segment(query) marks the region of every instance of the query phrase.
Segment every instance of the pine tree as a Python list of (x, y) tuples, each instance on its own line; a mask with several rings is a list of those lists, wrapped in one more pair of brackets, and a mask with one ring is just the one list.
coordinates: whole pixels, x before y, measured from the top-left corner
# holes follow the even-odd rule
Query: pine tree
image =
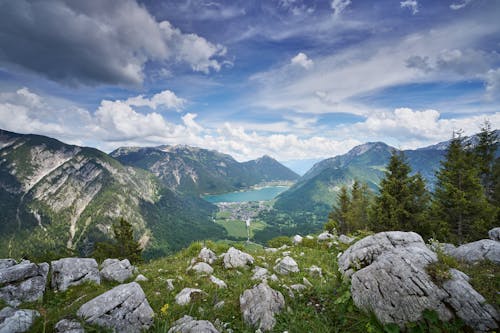
[(496, 135), (496, 131), (491, 129), (491, 123), (486, 120), (481, 128), (481, 131), (478, 135), (479, 139), (477, 144), (473, 150), (479, 170), (479, 176), (486, 196), (491, 202), (494, 189), (493, 178), (493, 166), (495, 162), (495, 154), (497, 147), (498, 136)]
[(432, 205), (432, 217), (435, 235), (441, 240), (454, 241), (461, 243), (481, 238), (492, 225), (494, 217), (494, 211), (485, 196), (480, 179), (480, 171), (475, 161), (475, 157), (464, 144), (462, 136), (458, 134), (453, 136), (444, 159), (441, 164), (441, 168), (437, 173), (437, 180)]
[(348, 233), (351, 231), (348, 224), (348, 216), (351, 204), (351, 200), (348, 191), (347, 186), (343, 185), (340, 190), (338, 197), (338, 203), (328, 215), (329, 221), (334, 221), (337, 223), (340, 233)]
[(123, 218), (120, 218), (119, 222), (113, 225), (114, 239), (111, 243), (101, 242), (96, 244), (93, 256), (101, 260), (108, 258), (129, 259), (131, 263), (136, 263), (142, 261), (142, 257), (141, 256), (142, 250), (139, 243), (134, 240), (132, 225)]
[(351, 193), (351, 203), (349, 211), (347, 215), (347, 223), (351, 231), (357, 230), (368, 229), (368, 212), (369, 200), (370, 192), (366, 183), (360, 184), (356, 179), (352, 186)]
[(425, 183), (420, 175), (410, 176), (411, 169), (405, 158), (403, 151), (393, 151), (385, 175), (380, 184), (380, 193), (375, 199), (370, 211), (370, 220), (371, 228), (375, 231), (384, 231), (393, 230), (414, 231), (427, 236), (426, 213), (428, 207), (429, 195), (425, 187)]

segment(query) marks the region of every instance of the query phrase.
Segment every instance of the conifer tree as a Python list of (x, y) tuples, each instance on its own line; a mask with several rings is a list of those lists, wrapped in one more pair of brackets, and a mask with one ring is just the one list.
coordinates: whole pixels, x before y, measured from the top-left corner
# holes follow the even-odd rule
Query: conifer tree
[(340, 190), (338, 197), (338, 203), (328, 215), (329, 221), (336, 221), (340, 233), (348, 233), (351, 231), (348, 224), (348, 216), (351, 204), (351, 200), (348, 191), (347, 186), (343, 185)]
[(385, 175), (380, 184), (380, 193), (375, 199), (370, 211), (370, 220), (371, 228), (375, 231), (384, 231), (393, 230), (414, 231), (421, 234), (425, 237), (428, 233), (426, 222), (426, 212), (428, 207), (429, 195), (425, 187), (425, 183), (420, 175), (410, 176), (411, 169), (405, 158), (403, 151), (393, 151)]
[(479, 176), (486, 196), (491, 202), (494, 189), (493, 168), (495, 161), (495, 154), (498, 144), (497, 145), (498, 137), (496, 131), (491, 129), (491, 123), (486, 120), (481, 128), (481, 131), (478, 135), (479, 139), (477, 144), (473, 150), (479, 170)]
[(370, 192), (366, 183), (361, 184), (355, 179), (351, 191), (351, 202), (349, 211), (347, 215), (347, 223), (351, 231), (357, 230), (368, 229), (368, 218), (369, 194)]
[(113, 225), (114, 239), (111, 243), (104, 242), (100, 242), (96, 244), (93, 256), (101, 260), (108, 258), (128, 259), (133, 263), (142, 261), (141, 255), (142, 251), (139, 243), (134, 239), (132, 225), (123, 218), (120, 218), (119, 222)]
[(493, 207), (487, 202), (480, 180), (480, 172), (473, 154), (465, 147), (462, 136), (458, 132), (451, 140), (445, 157), (437, 174), (437, 180), (432, 205), (432, 217), (435, 235), (441, 240), (452, 241), (460, 243), (477, 239), (485, 235), (492, 225), (494, 217)]

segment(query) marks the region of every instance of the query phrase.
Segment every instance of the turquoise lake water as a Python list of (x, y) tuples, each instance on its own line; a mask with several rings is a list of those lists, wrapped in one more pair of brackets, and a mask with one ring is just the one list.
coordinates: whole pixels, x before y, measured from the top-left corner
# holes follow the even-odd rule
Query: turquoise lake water
[(236, 192), (232, 192), (221, 194), (213, 195), (209, 195), (202, 197), (206, 200), (212, 203), (227, 202), (236, 202), (259, 201), (265, 201), (274, 199), (278, 195), (289, 188), (288, 186), (270, 186), (265, 188)]

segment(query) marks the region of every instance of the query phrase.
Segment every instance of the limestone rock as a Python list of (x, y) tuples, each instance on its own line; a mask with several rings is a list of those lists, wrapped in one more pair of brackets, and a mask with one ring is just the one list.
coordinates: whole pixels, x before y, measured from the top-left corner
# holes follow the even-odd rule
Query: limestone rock
[(173, 284), (174, 279), (168, 279), (166, 280), (167, 284), (167, 288), (169, 291), (173, 291), (175, 288)]
[(136, 282), (143, 282), (148, 281), (148, 278), (141, 274), (139, 274), (135, 279)]
[(104, 293), (82, 305), (77, 312), (77, 315), (89, 323), (113, 329), (119, 332), (140, 332), (147, 329), (152, 325), (154, 313), (149, 304), (143, 291), (139, 284), (135, 282), (120, 285)]
[(16, 309), (9, 307), (4, 307), (0, 312), (0, 333), (16, 333), (27, 332), (30, 328), (34, 322), (36, 318), (40, 316), (38, 312), (34, 310), (24, 309)]
[(307, 287), (313, 287), (312, 283), (305, 277), (303, 277), (303, 284)]
[(61, 319), (55, 326), (55, 333), (84, 333), (85, 331), (80, 322), (76, 321), (77, 320)]
[(198, 257), (200, 260), (211, 265), (212, 264), (217, 260), (217, 255), (211, 250), (205, 247), (201, 249), (199, 254)]
[(500, 241), (500, 227), (498, 227), (491, 229), (488, 233), (489, 237), (491, 240)]
[(351, 244), (355, 239), (356, 238), (350, 237), (349, 237), (345, 235), (344, 236), (343, 234), (339, 236), (338, 240), (340, 243), (347, 244)]
[(254, 263), (254, 259), (252, 256), (233, 247), (232, 247), (224, 254), (223, 259), (224, 266), (226, 269), (230, 268), (247, 267), (247, 265), (250, 265)]
[(310, 267), (309, 266), (308, 272), (309, 270), (309, 275), (313, 277), (322, 277), (322, 269), (319, 267), (314, 265)]
[(318, 236), (318, 241), (324, 241), (331, 240), (335, 238), (336, 237), (328, 232), (324, 232), (319, 235)]
[(210, 277), (210, 281), (215, 284), (216, 284), (218, 288), (227, 288), (227, 284), (222, 280), (212, 275)]
[(38, 265), (24, 260), (22, 263), (10, 266), (0, 269), (0, 299), (4, 300), (6, 303), (12, 306), (17, 306), (23, 302), (32, 302), (37, 300), (42, 297), (45, 291), (49, 266), (46, 262)]
[(214, 270), (213, 269), (210, 265), (204, 262), (199, 262), (190, 268), (190, 270), (192, 270), (199, 274), (212, 274)]
[(470, 263), (475, 263), (484, 260), (489, 260), (497, 264), (500, 264), (500, 242), (494, 240), (488, 239), (485, 239), (462, 245), (451, 251), (451, 255), (457, 259), (463, 261)]
[(13, 259), (0, 259), (0, 269), (2, 269), (10, 267), (15, 265), (16, 263), (17, 262)]
[(185, 316), (175, 322), (174, 321), (174, 326), (169, 329), (168, 333), (219, 333), (212, 323), (206, 320), (197, 320), (190, 316), (184, 315)]
[(205, 294), (202, 290), (194, 288), (183, 288), (175, 297), (176, 303), (180, 305), (186, 305), (190, 303), (193, 298), (197, 296), (201, 296)]
[(294, 245), (298, 245), (298, 244), (302, 243), (303, 239), (303, 237), (299, 235), (295, 235), (292, 239), (292, 241)]
[(256, 266), (252, 271), (253, 273), (252, 280), (260, 280), (262, 281), (268, 278), (268, 271), (267, 269), (262, 267)]
[(285, 306), (284, 296), (278, 291), (274, 290), (267, 285), (268, 284), (264, 282), (250, 289), (246, 290), (240, 297), (240, 308), (243, 314), (244, 321), (248, 324), (258, 328), (263, 331), (267, 331), (272, 330), (276, 322), (274, 315), (280, 312)]
[(299, 269), (297, 264), (294, 259), (288, 256), (287, 256), (282, 259), (274, 266), (274, 270), (278, 273), (284, 275), (291, 273), (299, 272)]
[(265, 248), (265, 252), (268, 253), (275, 253), (279, 250), (276, 248)]
[(307, 286), (303, 284), (294, 284), (290, 286), (291, 289), (296, 291), (300, 291), (299, 292), (304, 290), (307, 289)]
[(86, 281), (90, 281), (100, 284), (100, 278), (97, 261), (92, 258), (64, 258), (51, 262), (52, 274), (51, 284), (52, 288), (59, 291), (66, 291), (70, 286), (82, 284)]
[(131, 278), (134, 272), (134, 266), (131, 265), (128, 259), (121, 260), (115, 259), (107, 259), (102, 263), (102, 267), (100, 273), (101, 277), (107, 280), (114, 281), (121, 283), (130, 278)]

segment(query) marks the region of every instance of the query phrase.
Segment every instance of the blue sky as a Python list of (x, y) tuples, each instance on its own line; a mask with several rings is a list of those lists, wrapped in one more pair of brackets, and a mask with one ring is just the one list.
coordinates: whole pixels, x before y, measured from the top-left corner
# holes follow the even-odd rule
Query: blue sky
[(453, 131), (461, 129), (467, 134), (475, 133), (487, 118), (495, 128), (500, 128), (500, 0), (436, 0), (372, 1), (350, 0), (304, 1), (298, 0), (226, 1), (193, 0), (183, 1), (55, 1), (0, 0), (0, 128), (16, 132), (48, 135), (70, 143), (92, 146), (109, 151), (121, 146), (150, 146), (164, 144), (185, 144), (218, 150), (232, 155), (240, 161), (268, 154), (282, 161), (311, 160), (338, 155), (365, 141), (382, 141), (401, 148), (417, 148), (449, 139)]

